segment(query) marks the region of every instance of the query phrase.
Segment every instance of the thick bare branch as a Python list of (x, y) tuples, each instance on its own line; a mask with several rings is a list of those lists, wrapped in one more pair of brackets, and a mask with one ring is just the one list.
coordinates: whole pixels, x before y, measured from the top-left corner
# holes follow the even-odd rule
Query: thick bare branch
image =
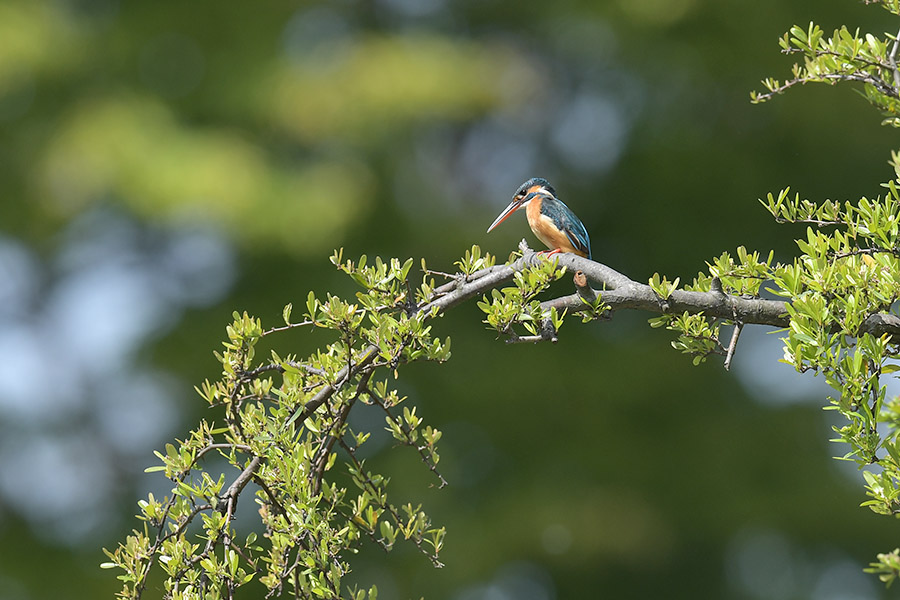
[[(789, 323), (785, 301), (751, 298), (729, 295), (718, 291), (700, 292), (677, 290), (663, 303), (650, 286), (629, 279), (623, 275), (616, 273), (617, 288), (599, 292), (602, 301), (614, 310), (627, 309), (643, 310), (648, 312), (676, 314), (686, 312), (694, 314), (701, 312), (707, 316), (725, 319), (737, 319), (746, 324), (757, 324), (778, 327), (787, 327)], [(599, 285), (608, 284), (610, 268), (574, 255), (560, 255), (560, 264), (574, 270), (582, 270), (589, 280)], [(548, 309), (554, 305), (558, 310), (567, 309), (571, 312), (585, 309), (584, 305), (577, 293), (542, 303)]]
[[(702, 313), (707, 316), (738, 321), (744, 324), (764, 325), (781, 328), (790, 326), (786, 301), (729, 295), (720, 291), (700, 292), (677, 290), (663, 302), (649, 285), (637, 282), (607, 266), (572, 254), (559, 254), (554, 257), (572, 272), (582, 271), (589, 281), (601, 289), (598, 293), (602, 301), (613, 310), (631, 309), (660, 314)], [(427, 311), (435, 307), (441, 312), (511, 280), (516, 272), (537, 260), (547, 260), (537, 253), (526, 253), (523, 257), (508, 265), (499, 265), (477, 272), (468, 278), (449, 283), (438, 290), (444, 294), (419, 309)], [(900, 338), (900, 317), (884, 313), (871, 315), (863, 324), (860, 332), (875, 335), (891, 334)], [(544, 301), (541, 306), (548, 310), (552, 307), (572, 313), (584, 310), (588, 307), (577, 293)]]

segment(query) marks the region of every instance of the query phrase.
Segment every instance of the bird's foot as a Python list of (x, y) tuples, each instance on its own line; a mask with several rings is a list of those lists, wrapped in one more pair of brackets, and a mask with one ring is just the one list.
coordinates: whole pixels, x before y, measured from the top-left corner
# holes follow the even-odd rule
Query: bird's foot
[(555, 248), (557, 249), (539, 251), (538, 254), (543, 255), (548, 258), (554, 254), (558, 254), (562, 252), (562, 250), (558, 248)]

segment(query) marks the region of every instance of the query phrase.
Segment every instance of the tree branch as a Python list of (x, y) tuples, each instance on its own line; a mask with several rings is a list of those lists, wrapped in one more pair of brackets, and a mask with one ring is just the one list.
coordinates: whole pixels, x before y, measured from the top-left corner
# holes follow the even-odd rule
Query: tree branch
[[(702, 313), (707, 316), (753, 324), (784, 328), (790, 325), (786, 302), (782, 300), (736, 296), (714, 291), (704, 292), (677, 290), (662, 303), (649, 285), (637, 282), (607, 266), (572, 254), (561, 253), (555, 256), (561, 265), (573, 272), (582, 271), (589, 281), (602, 289), (597, 292), (602, 302), (614, 310), (638, 310), (659, 314)], [(536, 253), (530, 252), (508, 265), (496, 265), (435, 289), (441, 296), (431, 302), (420, 306), (419, 311), (437, 310), (442, 312), (475, 296), (480, 295), (511, 280), (516, 272), (543, 258)], [(888, 334), (900, 338), (900, 317), (886, 312), (869, 316), (860, 328), (860, 333), (868, 333), (877, 336)], [(588, 307), (582, 299), (583, 291), (543, 302), (541, 307), (548, 310), (552, 307), (571, 313), (585, 311)]]
[(283, 427), (286, 428), (292, 425), (297, 419), (301, 422), (305, 421), (320, 406), (330, 398), (342, 385), (368, 366), (376, 356), (379, 350), (377, 346), (370, 345), (363, 351), (361, 359), (354, 365), (348, 365), (341, 369), (337, 374), (336, 383), (325, 385), (313, 398), (297, 409), (294, 413), (285, 423)]
[[(572, 270), (581, 270), (590, 281), (609, 287), (612, 282), (617, 287), (598, 292), (602, 301), (613, 310), (630, 309), (656, 313), (677, 314), (685, 312), (693, 314), (702, 312), (706, 316), (732, 320), (737, 319), (746, 324), (757, 324), (778, 327), (786, 327), (790, 324), (785, 301), (735, 296), (714, 291), (704, 292), (676, 290), (665, 301), (665, 310), (657, 295), (649, 285), (633, 281), (605, 266), (574, 255), (560, 254), (560, 264)], [(548, 309), (555, 306), (558, 310), (567, 309), (570, 313), (586, 309), (578, 293), (546, 301), (541, 306)]]

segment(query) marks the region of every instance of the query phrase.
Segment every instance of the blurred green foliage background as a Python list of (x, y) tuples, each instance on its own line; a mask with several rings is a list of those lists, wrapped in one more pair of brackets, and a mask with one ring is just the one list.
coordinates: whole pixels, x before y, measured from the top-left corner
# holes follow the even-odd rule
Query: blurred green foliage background
[[(523, 236), (536, 245), (522, 217), (486, 236), (485, 229), (526, 177), (546, 176), (590, 230), (595, 258), (643, 282), (655, 271), (688, 280), (713, 256), (742, 244), (789, 260), (802, 229), (776, 225), (756, 200), (787, 185), (812, 199), (872, 197), (892, 174), (886, 161), (897, 137), (850, 88), (804, 88), (763, 106), (751, 106), (747, 96), (764, 76), (785, 77), (791, 61), (779, 54), (776, 40), (790, 25), (814, 19), (827, 30), (844, 24), (880, 35), (898, 27), (885, 11), (848, 0), (617, 0), (538, 2), (479, 0), (352, 0), (231, 4), (208, 1), (5, 0), (0, 7), (0, 598), (9, 599), (103, 598), (119, 589), (110, 572), (100, 572), (101, 546), (114, 546), (132, 527), (136, 499), (166, 486), (144, 472), (153, 452), (207, 413), (191, 386), (218, 373), (213, 355), (233, 310), (246, 310), (275, 325), (287, 301), (300, 306), (308, 290), (350, 295), (354, 288), (327, 263), (331, 252), (422, 258), (444, 271), (474, 242), (504, 257)], [(646, 327), (646, 314), (619, 314), (609, 323), (567, 326), (558, 345), (507, 347), (485, 331), (473, 301), (434, 325), (452, 338), (454, 357), (447, 365), (415, 365), (403, 371), (400, 385), (429, 423), (444, 431), (441, 467), (451, 486), (438, 492), (415, 455), (391, 448), (386, 433), (373, 460), (391, 477), (395, 501), (421, 502), (449, 531), (440, 571), (410, 548), (361, 553), (352, 580), (378, 586), (383, 598), (480, 599), (632, 598), (861, 599), (887, 597), (878, 582), (860, 571), (872, 557), (898, 545), (899, 529), (865, 510), (859, 473), (833, 460), (824, 384), (780, 365), (778, 336), (746, 330), (731, 374), (712, 361), (698, 368), (671, 350), (666, 333)], [(379, 415), (362, 412), (356, 425), (382, 429)], [(286, 352), (309, 350), (315, 341), (298, 334)]]

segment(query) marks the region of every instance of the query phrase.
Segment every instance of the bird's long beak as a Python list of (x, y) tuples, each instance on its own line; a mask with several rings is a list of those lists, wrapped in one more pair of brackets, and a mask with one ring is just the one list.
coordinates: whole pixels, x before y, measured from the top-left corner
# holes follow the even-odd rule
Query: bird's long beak
[(494, 221), (487, 230), (487, 233), (491, 231), (517, 210), (526, 204), (521, 200), (514, 199)]

